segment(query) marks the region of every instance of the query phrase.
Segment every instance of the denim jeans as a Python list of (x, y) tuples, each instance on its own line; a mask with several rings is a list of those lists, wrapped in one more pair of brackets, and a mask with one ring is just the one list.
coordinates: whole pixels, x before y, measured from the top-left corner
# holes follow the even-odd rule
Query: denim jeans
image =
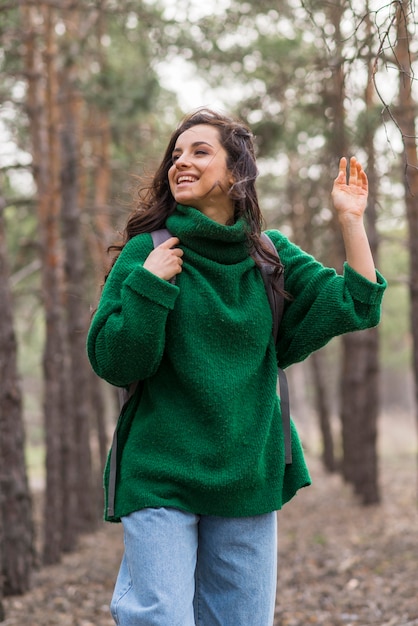
[(125, 549), (111, 604), (111, 611), (117, 626), (273, 626), (277, 571), (277, 518), (275, 512), (253, 517), (231, 518), (197, 515), (171, 508), (150, 508), (138, 511), (122, 518)]

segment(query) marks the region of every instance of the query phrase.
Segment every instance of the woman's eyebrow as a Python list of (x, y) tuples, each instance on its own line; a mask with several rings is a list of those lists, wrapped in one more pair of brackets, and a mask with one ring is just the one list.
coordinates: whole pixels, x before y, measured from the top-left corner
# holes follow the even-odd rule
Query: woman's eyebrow
[[(201, 140), (202, 141), (196, 141), (191, 144), (191, 148), (195, 148), (201, 145), (206, 145), (212, 148), (213, 148), (212, 144), (209, 143), (205, 141)], [(174, 147), (173, 154), (181, 151), (183, 150), (179, 147), (175, 148)]]

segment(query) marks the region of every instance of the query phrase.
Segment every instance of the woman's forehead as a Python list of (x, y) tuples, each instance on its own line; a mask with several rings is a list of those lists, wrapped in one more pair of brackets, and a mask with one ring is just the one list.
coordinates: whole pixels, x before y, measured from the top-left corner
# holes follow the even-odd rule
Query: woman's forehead
[(183, 144), (190, 144), (201, 141), (218, 146), (220, 143), (220, 136), (217, 127), (206, 124), (198, 124), (182, 132), (177, 139), (176, 146)]

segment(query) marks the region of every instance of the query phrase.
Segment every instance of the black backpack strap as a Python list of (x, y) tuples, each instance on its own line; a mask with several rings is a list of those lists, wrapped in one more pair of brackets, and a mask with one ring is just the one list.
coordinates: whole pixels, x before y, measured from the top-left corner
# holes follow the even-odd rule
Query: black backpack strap
[(117, 426), (116, 426), (113, 433), (112, 441), (109, 460), (109, 476), (107, 498), (107, 514), (110, 518), (114, 516), (115, 495), (116, 487), (117, 461)]
[(287, 378), (284, 370), (278, 367), (278, 375), (280, 394), (282, 422), (284, 436), (285, 450), (285, 459), (286, 465), (292, 464), (292, 453), (291, 430), (290, 407), (289, 392)]
[[(278, 289), (274, 288), (272, 282), (273, 267), (269, 264), (259, 255), (257, 255), (260, 265), (260, 269), (265, 286), (273, 317), (273, 335), (275, 343), (277, 343), (278, 331), (283, 314), (284, 304), (284, 272), (281, 273), (278, 280)], [(281, 409), (285, 448), (285, 459), (287, 465), (292, 463), (291, 427), (289, 394), (287, 378), (284, 370), (278, 367), (278, 377), (280, 393)], [(278, 258), (279, 256), (276, 247), (270, 238), (265, 233), (261, 233), (261, 239)]]

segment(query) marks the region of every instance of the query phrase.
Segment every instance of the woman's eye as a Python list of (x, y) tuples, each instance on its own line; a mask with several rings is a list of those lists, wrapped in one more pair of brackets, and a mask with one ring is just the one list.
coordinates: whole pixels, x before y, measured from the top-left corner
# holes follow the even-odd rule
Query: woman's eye
[[(201, 149), (196, 149), (193, 154), (196, 156), (205, 156), (209, 154), (207, 150)], [(179, 154), (174, 154), (173, 156), (172, 154), (171, 161), (173, 165), (178, 159), (179, 159), (181, 155)]]

